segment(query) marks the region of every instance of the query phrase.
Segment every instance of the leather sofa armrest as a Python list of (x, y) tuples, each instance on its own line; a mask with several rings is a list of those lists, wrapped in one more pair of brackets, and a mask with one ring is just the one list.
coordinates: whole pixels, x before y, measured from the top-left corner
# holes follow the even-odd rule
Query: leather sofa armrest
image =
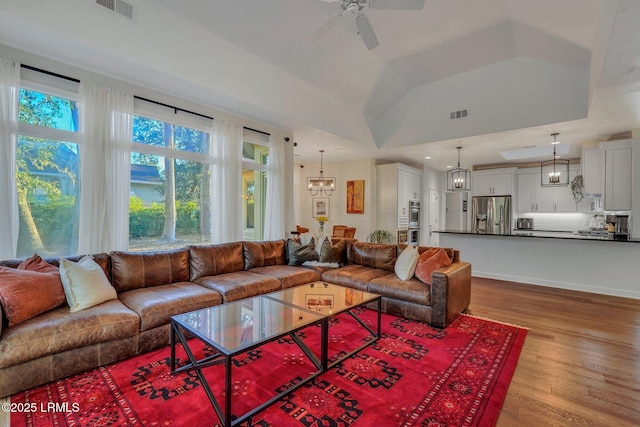
[(3, 328), (5, 327), (5, 323), (6, 321), (8, 325), (8, 322), (5, 315), (1, 304), (0, 307), (0, 340), (2, 336)]
[(448, 266), (438, 269), (433, 272), (431, 277), (432, 281), (430, 290), (431, 294), (431, 304), (432, 310), (431, 325), (438, 327), (443, 328), (450, 324), (458, 314), (467, 309), (470, 303), (471, 293), (471, 264), (466, 262), (455, 262)]

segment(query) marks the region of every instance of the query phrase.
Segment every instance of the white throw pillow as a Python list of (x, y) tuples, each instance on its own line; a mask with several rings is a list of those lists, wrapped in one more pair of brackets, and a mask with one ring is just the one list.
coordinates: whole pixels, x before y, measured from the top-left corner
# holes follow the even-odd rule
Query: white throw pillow
[(402, 280), (407, 280), (411, 279), (414, 275), (416, 267), (417, 262), (419, 257), (418, 251), (416, 247), (409, 245), (405, 249), (398, 257), (394, 267), (395, 272), (398, 277)]
[(71, 313), (83, 310), (99, 304), (106, 301), (117, 298), (117, 294), (115, 290), (109, 282), (102, 269), (93, 259), (91, 256), (85, 256), (76, 263), (65, 259), (61, 259), (59, 268), (61, 280)]

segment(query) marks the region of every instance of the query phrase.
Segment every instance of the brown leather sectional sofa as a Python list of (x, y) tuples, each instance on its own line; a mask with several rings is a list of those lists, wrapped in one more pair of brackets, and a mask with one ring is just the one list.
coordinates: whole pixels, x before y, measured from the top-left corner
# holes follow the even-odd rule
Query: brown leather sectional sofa
[[(399, 280), (394, 272), (394, 263), (403, 247), (394, 245), (381, 245), (350, 241), (347, 247), (348, 264), (339, 268), (287, 266), (286, 240), (263, 242), (238, 242), (216, 245), (196, 246), (161, 252), (116, 252), (94, 255), (94, 259), (102, 268), (116, 290), (118, 298), (72, 314), (66, 304), (9, 328), (3, 313), (0, 333), (0, 397), (158, 348), (169, 344), (169, 318), (174, 315), (320, 280), (381, 294), (383, 311), (430, 323), (437, 327), (445, 327), (470, 304), (471, 265), (460, 261), (458, 251), (448, 249), (453, 264), (433, 272), (431, 285), (427, 285), (414, 278), (408, 281)], [(20, 260), (0, 261), (2, 266), (17, 267)], [(47, 261), (57, 266), (56, 259)], [(429, 248), (420, 247), (420, 253)], [(75, 261), (81, 257), (68, 258)]]

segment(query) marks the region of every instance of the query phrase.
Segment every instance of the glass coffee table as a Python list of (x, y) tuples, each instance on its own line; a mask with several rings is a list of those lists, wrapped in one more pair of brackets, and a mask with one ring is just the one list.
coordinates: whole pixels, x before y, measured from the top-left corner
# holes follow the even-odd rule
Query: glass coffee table
[[(171, 317), (171, 372), (176, 373), (188, 370), (194, 370), (223, 426), (235, 426), (321, 374), (336, 364), (379, 339), (381, 330), (381, 295), (351, 289), (323, 282), (309, 284), (178, 315)], [(232, 414), (232, 358), (287, 335), (290, 337), (314, 365), (316, 370), (258, 406), (241, 415), (234, 418)], [(343, 312), (348, 313), (369, 332), (364, 344), (329, 364), (328, 358), (329, 336), (329, 318)], [(201, 369), (224, 364), (224, 408), (221, 407)], [(315, 324), (321, 326), (320, 358), (306, 345), (296, 332)], [(350, 310), (377, 301), (377, 331), (373, 329)], [(187, 336), (193, 336), (215, 349), (214, 354), (197, 359), (189, 344)], [(176, 345), (180, 342), (189, 360), (187, 364), (176, 368)]]
[[(381, 333), (381, 295), (353, 289), (321, 281), (273, 292), (265, 295), (270, 298), (274, 298), (295, 307), (301, 307), (326, 316), (327, 327), (322, 331), (327, 335), (322, 337), (323, 350), (328, 352), (328, 321), (330, 317), (346, 312), (358, 322), (369, 334), (363, 345), (328, 363), (328, 354), (321, 354), (321, 361), (324, 372), (347, 358), (352, 356), (377, 340)], [(377, 327), (375, 331), (357, 316), (353, 309), (364, 306), (377, 301)]]

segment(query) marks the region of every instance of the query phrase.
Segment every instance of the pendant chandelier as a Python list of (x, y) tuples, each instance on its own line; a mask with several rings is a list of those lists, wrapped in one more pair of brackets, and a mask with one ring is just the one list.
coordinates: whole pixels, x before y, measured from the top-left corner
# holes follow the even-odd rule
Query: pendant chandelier
[(311, 196), (331, 196), (335, 188), (335, 178), (327, 178), (324, 176), (323, 165), (323, 156), (324, 150), (319, 150), (321, 157), (320, 172), (317, 177), (307, 177), (308, 185), (308, 190)]
[(463, 148), (459, 146), (455, 148), (458, 150), (458, 160), (457, 167), (448, 171), (447, 172), (447, 191), (470, 191), (470, 180), (471, 172), (467, 169), (461, 168), (460, 163), (460, 150)]
[(569, 160), (559, 159), (556, 153), (556, 146), (560, 143), (556, 140), (559, 133), (552, 133), (551, 135), (554, 139), (552, 143), (553, 147), (553, 159), (541, 163), (541, 186), (545, 187), (550, 186), (569, 186)]

